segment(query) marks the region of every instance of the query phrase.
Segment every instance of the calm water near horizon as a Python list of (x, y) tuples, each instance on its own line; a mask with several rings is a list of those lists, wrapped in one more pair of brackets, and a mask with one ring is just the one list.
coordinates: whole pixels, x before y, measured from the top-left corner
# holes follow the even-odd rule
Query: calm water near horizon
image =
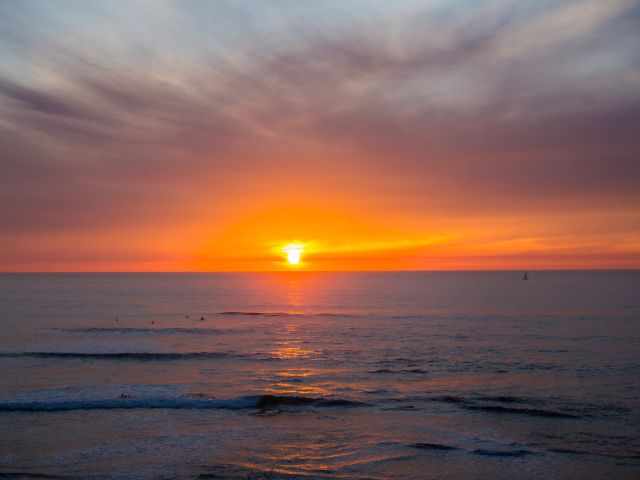
[(522, 272), (290, 273), (238, 274), (0, 274), (0, 478), (119, 478), (123, 479), (292, 478), (424, 479), (509, 478), (640, 479), (640, 271), (546, 272), (530, 272), (528, 281), (522, 281)]

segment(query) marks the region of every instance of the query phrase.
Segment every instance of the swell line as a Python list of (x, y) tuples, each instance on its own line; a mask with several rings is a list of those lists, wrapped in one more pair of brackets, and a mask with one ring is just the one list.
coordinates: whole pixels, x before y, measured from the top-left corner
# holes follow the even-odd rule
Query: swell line
[(210, 328), (182, 328), (178, 327), (172, 328), (157, 328), (113, 327), (89, 327), (87, 328), (59, 328), (53, 329), (60, 332), (71, 333), (106, 334), (145, 334), (168, 335), (178, 334), (193, 335), (217, 335), (231, 333), (235, 331)]
[(29, 358), (76, 359), (99, 360), (123, 360), (146, 361), (172, 361), (202, 359), (239, 358), (243, 358), (243, 355), (226, 352), (196, 352), (174, 353), (148, 352), (129, 352), (107, 353), (59, 352), (1, 352), (0, 358)]
[(179, 397), (156, 397), (136, 398), (125, 395), (115, 398), (82, 400), (30, 401), (16, 401), (0, 402), (0, 412), (60, 412), (80, 410), (111, 410), (122, 409), (126, 410), (139, 409), (215, 409), (238, 410), (248, 409), (271, 410), (283, 407), (327, 407), (342, 408), (366, 406), (366, 403), (339, 398), (263, 395), (238, 397), (234, 399), (222, 399)]

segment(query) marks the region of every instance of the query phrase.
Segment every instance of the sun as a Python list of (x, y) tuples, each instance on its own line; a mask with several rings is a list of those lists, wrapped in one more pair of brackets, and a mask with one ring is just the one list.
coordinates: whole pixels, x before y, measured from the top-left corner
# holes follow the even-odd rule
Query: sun
[(283, 250), (286, 255), (286, 259), (288, 264), (294, 266), (300, 265), (304, 249), (303, 245), (296, 243), (291, 243), (283, 247)]

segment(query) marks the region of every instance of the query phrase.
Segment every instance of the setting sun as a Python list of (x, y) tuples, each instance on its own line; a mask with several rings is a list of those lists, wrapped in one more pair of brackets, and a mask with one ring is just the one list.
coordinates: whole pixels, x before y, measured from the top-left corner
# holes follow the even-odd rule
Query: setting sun
[(289, 265), (299, 265), (301, 261), (302, 254), (304, 249), (303, 245), (299, 244), (293, 244), (293, 243), (285, 246), (283, 249), (286, 255), (286, 260)]

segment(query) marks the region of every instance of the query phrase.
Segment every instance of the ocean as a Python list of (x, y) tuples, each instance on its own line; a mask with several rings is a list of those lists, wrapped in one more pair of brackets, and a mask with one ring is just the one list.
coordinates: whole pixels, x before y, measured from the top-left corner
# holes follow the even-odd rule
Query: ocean
[(256, 274), (0, 274), (0, 478), (235, 479), (325, 478), (330, 479), (599, 478), (640, 479), (640, 271), (533, 272), (525, 282), (522, 272), (319, 273), (299, 272)]

